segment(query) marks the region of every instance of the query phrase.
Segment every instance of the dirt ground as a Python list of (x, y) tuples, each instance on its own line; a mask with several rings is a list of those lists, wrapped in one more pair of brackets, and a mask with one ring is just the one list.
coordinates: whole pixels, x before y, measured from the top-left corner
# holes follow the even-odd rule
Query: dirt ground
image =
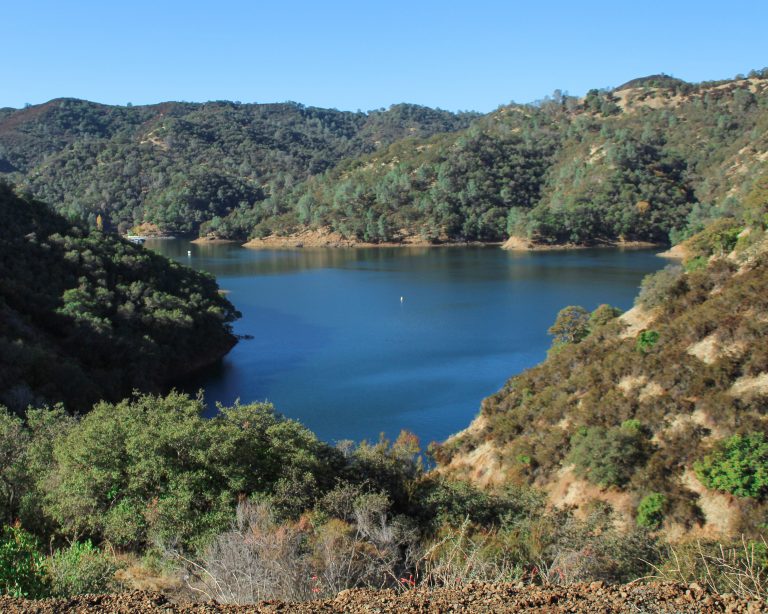
[(504, 584), (470, 584), (458, 589), (417, 589), (401, 593), (390, 591), (348, 590), (331, 599), (299, 603), (267, 601), (247, 606), (222, 605), (214, 603), (176, 605), (159, 593), (136, 592), (108, 595), (29, 601), (0, 597), (0, 611), (10, 614), (23, 613), (47, 614), (93, 612), (138, 613), (160, 612), (171, 613), (192, 613), (245, 612), (262, 613), (287, 612), (300, 614), (342, 612), (359, 613), (492, 613), (506, 612), (591, 613), (617, 612), (648, 613), (694, 613), (729, 612), (768, 613), (768, 604), (734, 597), (713, 595), (697, 584), (691, 585), (656, 583), (609, 586), (595, 582), (567, 587), (545, 587)]

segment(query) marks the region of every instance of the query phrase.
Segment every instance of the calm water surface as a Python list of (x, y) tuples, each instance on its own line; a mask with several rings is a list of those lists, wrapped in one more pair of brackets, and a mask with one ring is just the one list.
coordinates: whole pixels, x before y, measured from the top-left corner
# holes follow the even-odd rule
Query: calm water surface
[(183, 240), (151, 240), (145, 245), (192, 267), (213, 273), (243, 317), (235, 325), (235, 332), (255, 338), (241, 341), (221, 363), (182, 385), (192, 393), (202, 387), (213, 412), (214, 402), (269, 400), (285, 415), (299, 420), (327, 441), (374, 439), (382, 432), (394, 438), (402, 428), (415, 432), (425, 445), (466, 427), (478, 411), (481, 399), (497, 390), (511, 376), (543, 360), (551, 341), (546, 332), (561, 307), (576, 303), (591, 310), (602, 302), (629, 309), (642, 277), (666, 264), (651, 251), (598, 249), (563, 252), (514, 253), (495, 248), (427, 248), (337, 249), (256, 251), (233, 245), (195, 245)]

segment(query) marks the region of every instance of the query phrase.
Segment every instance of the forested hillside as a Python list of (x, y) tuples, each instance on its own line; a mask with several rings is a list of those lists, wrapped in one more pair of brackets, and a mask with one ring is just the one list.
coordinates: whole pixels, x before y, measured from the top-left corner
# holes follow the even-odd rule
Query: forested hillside
[(273, 104), (249, 104), (214, 102), (200, 104), (171, 102), (148, 106), (108, 106), (75, 99), (57, 99), (42, 105), (0, 110), (0, 175), (25, 187), (66, 215), (88, 218), (93, 226), (98, 213), (111, 228), (123, 230), (146, 221), (169, 233), (196, 233), (200, 224), (267, 200), (271, 194), (330, 167), (342, 159), (368, 153), (406, 136), (422, 137), (466, 127), (476, 114), (458, 114), (403, 104), (365, 114), (307, 107), (295, 103)]
[(0, 183), (0, 403), (18, 412), (30, 405), (64, 401), (69, 410), (84, 410), (100, 399), (118, 400), (135, 388), (154, 391), (170, 378), (219, 358), (236, 343), (228, 325), (238, 316), (232, 305), (219, 294), (215, 279), (175, 263), (113, 235), (71, 224), (40, 201), (17, 196), (8, 185)]
[(663, 75), (635, 79), (613, 90), (592, 90), (581, 100), (559, 93), (536, 104), (503, 106), (489, 115), (457, 114), (404, 104), (365, 114), (304, 107), (296, 104), (168, 103), (143, 107), (110, 107), (68, 98), (19, 110), (0, 109), (0, 174), (55, 204), (64, 214), (87, 218), (92, 226), (100, 212), (108, 228), (124, 231), (145, 222), (165, 232), (238, 239), (293, 235), (310, 228), (330, 232), (348, 241), (379, 242), (503, 241), (509, 237), (545, 244), (589, 244), (627, 241), (676, 242), (701, 229), (709, 220), (740, 215), (739, 203), (758, 171), (768, 163), (768, 73), (764, 70), (728, 81), (691, 84)]
[(688, 256), (683, 265), (673, 265), (645, 279), (635, 307), (617, 318), (617, 311), (604, 305), (591, 314), (577, 306), (564, 307), (553, 326), (554, 343), (546, 362), (510, 379), (501, 391), (483, 401), (481, 413), (470, 428), (436, 449), (443, 471), (488, 485), (530, 484), (544, 489), (553, 503), (587, 508), (592, 500), (603, 500), (644, 527), (663, 528), (673, 539), (701, 526), (706, 534), (748, 533), (764, 523), (768, 498), (768, 446), (765, 413), (768, 396), (768, 355), (765, 340), (768, 335), (768, 245), (764, 235), (768, 219), (768, 177), (763, 176), (747, 199), (754, 224), (746, 228), (731, 221), (718, 221), (683, 244)]
[(301, 226), (327, 226), (345, 236), (364, 241), (399, 241), (414, 235), (426, 241), (502, 241), (511, 235), (545, 244), (581, 244), (635, 240), (658, 242), (676, 241), (695, 232), (711, 219), (739, 214), (739, 197), (749, 190), (756, 171), (768, 162), (768, 75), (757, 71), (748, 78), (694, 85), (668, 78), (643, 78), (611, 91), (592, 90), (582, 99), (559, 95), (535, 105), (509, 105), (475, 121), (469, 129), (457, 133), (398, 142), (368, 157), (351, 160), (278, 195), (276, 211), (255, 207), (219, 224), (231, 233), (247, 232), (259, 237), (270, 232), (289, 233)]

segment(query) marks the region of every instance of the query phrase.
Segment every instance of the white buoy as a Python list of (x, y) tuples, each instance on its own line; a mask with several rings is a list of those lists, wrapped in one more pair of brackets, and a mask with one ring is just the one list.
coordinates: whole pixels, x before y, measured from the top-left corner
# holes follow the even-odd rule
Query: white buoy
[(404, 298), (402, 295), (400, 298), (400, 302), (402, 303), (404, 302)]
[(187, 252), (187, 256), (190, 257), (191, 257), (192, 253), (191, 250), (188, 250)]

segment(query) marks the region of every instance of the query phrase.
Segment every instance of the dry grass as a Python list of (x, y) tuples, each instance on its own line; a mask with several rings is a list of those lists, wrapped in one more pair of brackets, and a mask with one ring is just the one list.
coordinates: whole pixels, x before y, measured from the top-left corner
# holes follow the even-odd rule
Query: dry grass
[(495, 533), (470, 533), (470, 519), (466, 519), (460, 528), (450, 532), (428, 548), (416, 563), (416, 578), (400, 579), (405, 586), (415, 586), (417, 581), (419, 585), (454, 588), (476, 581), (494, 583), (518, 581), (524, 576), (523, 567), (514, 563), (493, 547)]
[(655, 572), (650, 578), (689, 584), (695, 581), (704, 584), (711, 592), (719, 594), (733, 594), (746, 599), (764, 601), (768, 599), (768, 568), (766, 558), (768, 544), (763, 537), (760, 542), (747, 541), (743, 535), (739, 546), (725, 546), (721, 544), (708, 548), (698, 540), (693, 548), (671, 547), (668, 558), (662, 566), (651, 565)]

